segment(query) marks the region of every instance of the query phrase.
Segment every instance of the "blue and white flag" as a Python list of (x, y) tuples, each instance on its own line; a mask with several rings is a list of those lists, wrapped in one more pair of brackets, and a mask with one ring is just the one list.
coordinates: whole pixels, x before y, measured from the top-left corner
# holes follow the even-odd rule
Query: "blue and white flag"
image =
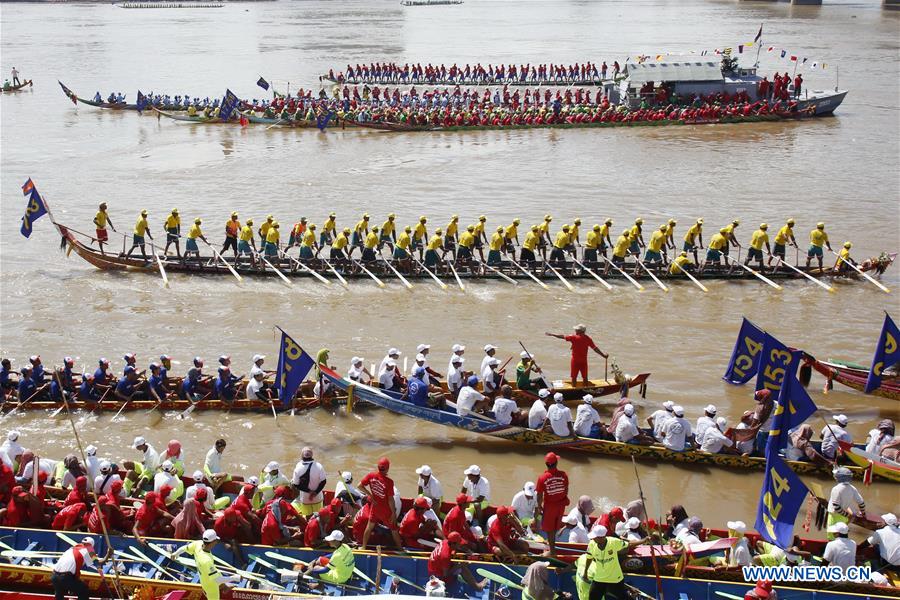
[(240, 99), (229, 89), (227, 89), (220, 106), (219, 113), (219, 118), (223, 121), (227, 121), (240, 104)]
[(879, 338), (869, 375), (864, 390), (867, 394), (880, 387), (884, 369), (892, 366), (900, 360), (900, 348), (898, 348), (898, 340), (900, 340), (900, 330), (888, 314), (886, 314), (881, 334)]
[(795, 358), (790, 349), (768, 333), (764, 333), (764, 340), (758, 366), (756, 384), (756, 390), (768, 389), (777, 395), (780, 391), (786, 370)]
[(777, 403), (774, 408), (774, 417), (766, 446), (766, 455), (776, 454), (787, 446), (790, 431), (801, 424), (816, 412), (816, 406), (796, 376), (799, 363), (802, 357), (802, 351), (796, 350), (791, 353), (792, 357), (787, 363), (783, 376)]
[(277, 391), (283, 406), (290, 406), (294, 396), (314, 364), (314, 359), (308, 354), (285, 332), (279, 328), (282, 333), (278, 357), (279, 357), (275, 380), (273, 388)]
[(38, 192), (30, 177), (22, 187), (23, 193), (28, 199), (28, 203), (23, 217), (20, 231), (24, 237), (29, 238), (33, 229), (33, 225), (36, 220), (48, 213), (47, 207), (44, 201)]
[(268, 91), (270, 86), (268, 82), (261, 76), (257, 82), (257, 85), (263, 89), (267, 91)]
[(725, 374), (723, 378), (726, 382), (737, 385), (745, 384), (757, 374), (760, 358), (760, 353), (763, 347), (765, 332), (748, 320), (744, 318)]
[(808, 489), (794, 472), (777, 453), (773, 452), (767, 458), (765, 477), (761, 490), (755, 527), (763, 539), (783, 549), (789, 548), (793, 538), (794, 523), (808, 493)]

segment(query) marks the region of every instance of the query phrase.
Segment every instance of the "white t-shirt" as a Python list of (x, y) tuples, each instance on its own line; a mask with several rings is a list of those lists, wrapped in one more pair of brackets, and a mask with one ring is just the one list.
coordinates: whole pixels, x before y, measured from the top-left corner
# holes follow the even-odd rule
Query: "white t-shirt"
[[(107, 475), (99, 474), (94, 478), (94, 492), (98, 495), (104, 494), (111, 489), (112, 484), (116, 481), (121, 481), (121, 478), (118, 474), (112, 473), (107, 481), (106, 476)], [(124, 488), (120, 491), (120, 495), (124, 497)], [(104, 484), (104, 479), (107, 482)]]
[(873, 429), (868, 434), (866, 446), (866, 452), (879, 455), (881, 450), (886, 444), (894, 439), (894, 437), (887, 433), (882, 439), (882, 432), (877, 429)]
[(751, 562), (751, 555), (747, 538), (743, 537), (733, 544), (731, 551), (729, 566), (733, 567), (738, 566), (750, 566)]
[(697, 443), (702, 443), (703, 437), (705, 432), (708, 428), (717, 426), (714, 419), (705, 415), (698, 418), (695, 431), (695, 439), (699, 442)]
[(900, 565), (900, 527), (887, 525), (877, 530), (868, 538), (869, 543), (873, 545), (878, 545), (880, 556), (886, 562), (894, 566)]
[[(296, 485), (300, 482), (300, 478), (306, 471), (309, 466), (309, 483), (307, 487), (311, 490), (315, 490), (322, 482), (326, 480), (326, 473), (324, 467), (317, 461), (307, 462), (299, 461), (296, 465), (293, 473), (292, 484)], [(323, 501), (323, 496), (322, 492), (314, 493), (300, 491), (297, 500), (302, 504), (316, 504)]]
[(592, 428), (594, 424), (599, 424), (601, 421), (599, 413), (592, 406), (585, 404), (580, 404), (577, 408), (574, 423), (575, 432), (580, 436), (589, 436)]
[[(413, 361), (413, 363), (410, 368), (409, 375), (410, 377), (414, 376), (414, 373), (417, 368), (421, 366), (424, 368), (427, 366), (427, 362), (420, 366), (417, 362)], [(427, 373), (427, 369), (422, 379), (426, 385), (430, 385), (430, 380), (428, 372)]]
[(480, 476), (478, 482), (473, 484), (473, 483), (467, 476), (463, 483), (463, 488), (465, 489), (465, 493), (475, 499), (482, 495), (485, 501), (489, 501), (490, 497), (490, 484), (487, 478)]
[(663, 437), (663, 427), (668, 419), (673, 417), (672, 413), (664, 409), (659, 409), (650, 415), (653, 423), (653, 435), (657, 440), (662, 441)]
[(264, 387), (264, 381), (258, 380), (255, 378), (251, 378), (247, 385), (246, 390), (246, 394), (248, 399), (269, 399), (264, 397), (264, 395), (260, 394), (261, 391)]
[(547, 409), (542, 399), (536, 399), (529, 411), (528, 418), (528, 426), (532, 429), (540, 429), (542, 426), (547, 416)]
[(554, 403), (548, 410), (548, 417), (553, 431), (556, 435), (566, 437), (571, 435), (568, 424), (573, 422), (570, 409), (561, 403)]
[[(454, 369), (452, 360), (457, 356), (454, 352), (454, 354), (452, 354), (448, 363), (448, 369), (447, 367), (448, 377), (448, 381), (449, 379), (449, 373), (451, 373)], [(462, 367), (462, 363), (460, 366)], [(462, 358), (462, 356), (459, 357)]]
[[(76, 564), (75, 555), (76, 549), (73, 547), (67, 550), (62, 554), (57, 562), (53, 567), (53, 572), (58, 573), (65, 573), (76, 574)], [(83, 568), (93, 566), (93, 560), (90, 553), (86, 548), (83, 547), (78, 549), (83, 559)]]
[(856, 542), (849, 538), (837, 538), (827, 543), (823, 555), (823, 559), (827, 560), (829, 564), (841, 567), (845, 573), (847, 568), (855, 565), (856, 550), (857, 546)]
[[(388, 369), (387, 362), (390, 360), (394, 360), (396, 359), (392, 359), (389, 355), (386, 355), (382, 360), (379, 366), (379, 372), (378, 370), (379, 376), (387, 367)], [(391, 367), (391, 370), (393, 370), (393, 367)]]
[(93, 481), (95, 477), (99, 474), (99, 461), (96, 456), (91, 456), (87, 456), (86, 468), (87, 476), (89, 481)]
[(224, 472), (221, 463), (221, 455), (214, 446), (207, 452), (205, 460), (205, 467), (209, 473), (220, 473)]
[(582, 526), (579, 524), (570, 529), (563, 529), (563, 541), (574, 544), (586, 544), (590, 541), (589, 538), (588, 531)]
[(154, 491), (158, 494), (163, 486), (167, 485), (171, 487), (170, 497), (174, 497), (176, 498), (178, 479), (175, 475), (172, 475), (162, 471), (159, 471), (154, 477)]
[(358, 368), (353, 365), (352, 364), (348, 371), (347, 375), (348, 379), (355, 381), (360, 381), (362, 376), (364, 373), (362, 366)]
[(144, 453), (141, 463), (143, 470), (142, 475), (152, 475), (159, 468), (160, 462), (160, 458), (158, 452), (149, 444), (147, 444), (147, 449)]
[(422, 488), (422, 494), (436, 502), (443, 497), (443, 493), (442, 486), (439, 480), (432, 474), (429, 478), (427, 485), (421, 476), (418, 479), (417, 486)]
[[(755, 437), (745, 441), (737, 441), (735, 447), (743, 454), (748, 454), (753, 451), (755, 442)], [(735, 429), (738, 430), (743, 430), (748, 429), (748, 426), (742, 422), (737, 425)]]
[(395, 372), (394, 368), (387, 368), (389, 369), (382, 370), (379, 374), (379, 384), (382, 389), (391, 389), (394, 384), (394, 380)]
[(483, 356), (482, 362), (480, 368), (480, 372), (483, 374), (488, 367), (488, 362), (492, 360), (496, 357), (492, 356), (488, 356), (486, 353), (484, 357)]
[(839, 507), (844, 510), (849, 510), (854, 504), (858, 506), (865, 502), (858, 490), (850, 483), (845, 482), (838, 483), (832, 488), (829, 500), (828, 512), (837, 512), (835, 507)]
[(536, 494), (529, 498), (522, 489), (512, 497), (511, 505), (515, 511), (518, 518), (520, 519), (533, 519), (537, 503)]
[(852, 442), (852, 438), (848, 432), (837, 424), (831, 424), (824, 427), (821, 433), (822, 439), (821, 447), (823, 455), (828, 458), (833, 458), (839, 445), (837, 440), (849, 443)]
[(497, 397), (494, 402), (492, 410), (494, 412), (495, 418), (500, 425), (507, 425), (511, 424), (513, 414), (518, 408), (517, 402), (503, 397)]
[[(39, 460), (39, 473), (46, 473), (48, 477), (48, 485), (56, 470), (58, 462), (51, 459), (41, 458)], [(29, 480), (34, 477), (34, 461), (30, 461), (23, 467), (22, 478)]]
[(640, 433), (634, 416), (630, 417), (622, 413), (617, 422), (615, 432), (615, 440), (618, 442), (623, 442), (627, 443)]
[(457, 414), (461, 416), (466, 416), (471, 412), (476, 403), (485, 399), (486, 397), (470, 386), (466, 386), (460, 390), (459, 394), (456, 400)]
[(495, 379), (496, 371), (487, 366), (482, 372), (482, 383), (485, 393), (493, 392), (497, 389), (497, 385)]
[(0, 451), (5, 452), (11, 461), (24, 454), (25, 448), (17, 441), (11, 441), (6, 439), (0, 447)]
[(463, 373), (462, 368), (455, 368), (451, 365), (448, 370), (447, 379), (447, 384), (450, 391), (455, 392), (463, 386)]
[(667, 419), (663, 429), (663, 443), (667, 448), (679, 451), (684, 450), (686, 441), (691, 435), (691, 426), (689, 422), (682, 417), (674, 417)]
[(676, 536), (676, 540), (680, 542), (685, 549), (689, 550), (695, 544), (701, 543), (701, 540), (693, 533), (689, 529), (685, 528)]
[(590, 517), (581, 512), (577, 505), (571, 509), (567, 515), (570, 519), (573, 518), (583, 527), (587, 528), (590, 523)]
[(718, 428), (717, 426), (712, 426), (707, 428), (701, 442), (701, 450), (710, 453), (720, 453), (723, 447), (731, 447), (735, 444), (731, 439), (727, 438)]

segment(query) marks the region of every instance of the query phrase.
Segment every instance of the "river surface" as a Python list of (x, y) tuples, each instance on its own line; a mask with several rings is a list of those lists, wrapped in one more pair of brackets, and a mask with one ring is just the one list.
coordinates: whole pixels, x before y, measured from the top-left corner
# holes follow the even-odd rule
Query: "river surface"
[[(260, 219), (269, 212), (286, 224), (304, 215), (319, 224), (331, 210), (348, 227), (366, 210), (378, 224), (392, 211), (403, 225), (423, 214), (442, 227), (457, 212), (465, 224), (485, 213), (489, 230), (518, 216), (528, 225), (551, 211), (555, 227), (580, 216), (588, 226), (610, 215), (617, 231), (640, 215), (653, 227), (670, 217), (679, 218), (678, 234), (702, 215), (710, 232), (738, 217), (743, 241), (762, 220), (776, 227), (794, 216), (801, 247), (816, 221), (825, 220), (835, 245), (851, 239), (858, 259), (900, 247), (900, 142), (898, 136), (898, 13), (883, 11), (879, 2), (833, 2), (817, 7), (726, 1), (553, 2), (468, 0), (462, 6), (402, 8), (395, 2), (334, 1), (234, 4), (207, 10), (125, 10), (109, 5), (2, 4), (2, 72), (15, 65), (36, 86), (1, 98), (0, 350), (19, 367), (35, 352), (50, 366), (71, 354), (90, 368), (104, 355), (121, 371), (123, 353), (135, 350), (142, 365), (163, 352), (175, 357), (179, 374), (197, 354), (213, 366), (217, 355), (228, 352), (242, 375), (255, 352), (276, 363), (274, 325), (283, 327), (311, 352), (326, 346), (341, 372), (354, 354), (376, 363), (391, 345), (411, 356), (420, 341), (433, 344), (433, 366), (443, 372), (452, 343), (466, 343), (469, 365), (479, 364), (484, 343), (496, 343), (502, 360), (519, 352), (521, 339), (556, 380), (567, 372), (567, 345), (542, 335), (585, 322), (594, 338), (627, 373), (652, 372), (647, 399), (635, 399), (642, 420), (667, 398), (683, 404), (692, 422), (710, 402), (732, 423), (752, 404), (752, 389), (728, 386), (721, 378), (743, 314), (789, 344), (819, 356), (868, 362), (886, 309), (900, 317), (897, 294), (886, 295), (869, 284), (840, 285), (833, 295), (808, 282), (791, 282), (778, 292), (757, 281), (709, 284), (708, 295), (683, 282), (666, 294), (649, 286), (643, 294), (623, 283), (608, 291), (586, 280), (571, 293), (561, 286), (473, 282), (465, 293), (420, 282), (410, 292), (392, 280), (384, 290), (362, 280), (345, 289), (308, 282), (289, 289), (277, 282), (172, 275), (168, 290), (152, 275), (103, 274), (74, 256), (65, 259), (47, 218), (27, 242), (17, 231), (24, 203), (18, 187), (31, 176), (59, 221), (88, 232), (98, 202), (108, 200), (113, 223), (127, 234), (141, 207), (149, 210), (152, 233), (174, 206), (187, 222), (200, 215), (213, 241), (232, 210)], [(769, 74), (794, 68), (779, 52), (809, 58), (802, 69), (808, 89), (833, 89), (836, 80), (851, 92), (834, 117), (802, 123), (632, 129), (503, 131), (398, 135), (367, 131), (313, 131), (197, 126), (73, 105), (60, 93), (57, 78), (83, 96), (122, 90), (133, 101), (137, 89), (215, 97), (229, 88), (242, 97), (263, 95), (254, 83), (262, 75), (280, 88), (315, 87), (319, 73), (351, 63), (381, 61), (436, 63), (597, 61), (733, 47), (751, 40), (765, 22), (761, 68)], [(160, 450), (171, 437), (183, 441), (190, 466), (199, 465), (215, 437), (228, 437), (227, 466), (250, 474), (272, 459), (293, 464), (302, 445), (313, 445), (329, 474), (352, 469), (358, 478), (382, 455), (391, 456), (395, 479), (404, 495), (415, 493), (414, 466), (430, 463), (449, 497), (458, 490), (464, 467), (477, 462), (492, 483), (493, 502), (504, 502), (542, 470), (542, 452), (372, 410), (353, 415), (317, 410), (292, 416), (196, 413), (184, 421), (136, 412), (113, 424), (110, 415), (75, 418), (83, 443), (97, 443), (102, 456), (128, 460), (132, 437), (145, 434)], [(761, 474), (640, 463), (641, 478), (652, 516), (679, 502), (714, 527), (729, 519), (754, 520)], [(562, 465), (572, 480), (570, 498), (586, 493), (607, 502), (625, 503), (638, 495), (632, 465), (624, 460), (564, 453)], [(846, 413), (859, 440), (881, 418), (898, 418), (896, 402), (836, 388), (825, 396), (822, 378), (815, 374), (810, 391), (821, 412), (811, 422), (818, 431), (830, 414)], [(70, 424), (41, 414), (17, 414), (0, 426), (22, 430), (25, 445), (57, 458), (75, 447)], [(864, 491), (870, 505), (897, 508), (897, 490), (879, 483)], [(899, 269), (894, 265), (884, 283), (897, 288)], [(602, 373), (602, 361), (592, 360), (592, 374)]]

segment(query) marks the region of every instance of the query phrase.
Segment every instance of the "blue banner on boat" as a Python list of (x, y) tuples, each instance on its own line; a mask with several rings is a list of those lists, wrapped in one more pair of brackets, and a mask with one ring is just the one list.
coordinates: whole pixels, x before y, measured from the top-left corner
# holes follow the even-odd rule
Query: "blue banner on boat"
[(257, 82), (258, 86), (267, 91), (269, 90), (269, 83), (262, 77), (261, 76)]
[(789, 348), (768, 333), (764, 333), (763, 347), (760, 354), (757, 372), (756, 390), (768, 389), (776, 395), (780, 391), (786, 370), (795, 358)]
[(333, 116), (335, 112), (329, 110), (327, 114), (317, 116), (316, 124), (319, 129), (324, 132), (329, 122)]
[(227, 89), (220, 106), (219, 116), (222, 121), (227, 121), (231, 116), (234, 111), (240, 105), (240, 99), (229, 89)]
[(869, 393), (881, 386), (882, 374), (884, 370), (896, 364), (900, 358), (900, 348), (898, 348), (898, 340), (900, 340), (900, 330), (888, 314), (886, 314), (881, 334), (879, 338), (871, 367), (864, 391)]
[(797, 369), (803, 353), (796, 349), (791, 354), (791, 358), (787, 364), (783, 377), (777, 403), (774, 408), (774, 419), (768, 438), (766, 446), (766, 454), (776, 454), (787, 445), (789, 432), (801, 424), (818, 410), (816, 406), (797, 378)]
[(34, 222), (48, 212), (46, 205), (30, 178), (29, 178), (22, 187), (23, 193), (28, 199), (28, 203), (23, 217), (20, 231), (25, 238), (30, 237), (33, 227)]
[(308, 354), (285, 332), (279, 328), (282, 333), (279, 349), (279, 358), (274, 385), (283, 406), (290, 406), (292, 400), (298, 389), (314, 365), (314, 359)]
[(761, 490), (755, 527), (764, 539), (780, 548), (785, 549), (791, 546), (795, 521), (808, 493), (808, 489), (794, 472), (776, 452), (767, 455), (766, 471), (763, 485)]
[(722, 377), (726, 382), (737, 385), (746, 384), (757, 373), (765, 332), (744, 317), (725, 375)]
[(138, 113), (141, 114), (143, 110), (149, 106), (150, 102), (147, 96), (143, 95), (139, 89), (137, 95), (136, 108)]

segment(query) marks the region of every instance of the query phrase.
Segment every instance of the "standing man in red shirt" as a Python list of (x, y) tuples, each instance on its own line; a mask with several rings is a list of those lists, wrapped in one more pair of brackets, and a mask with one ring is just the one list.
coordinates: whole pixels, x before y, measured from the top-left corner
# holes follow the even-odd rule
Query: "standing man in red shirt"
[(364, 533), (361, 547), (365, 550), (370, 535), (376, 525), (381, 525), (389, 529), (397, 547), (402, 549), (403, 545), (399, 534), (394, 503), (394, 484), (392, 479), (387, 476), (391, 464), (387, 458), (380, 458), (377, 464), (377, 472), (369, 472), (360, 483), (359, 489), (368, 495), (371, 513)]
[(598, 348), (590, 336), (586, 335), (586, 325), (580, 323), (574, 327), (574, 334), (570, 335), (556, 334), (547, 332), (546, 335), (567, 341), (571, 344), (571, 364), (570, 371), (572, 386), (576, 388), (578, 374), (581, 373), (584, 384), (586, 387), (588, 383), (588, 367), (587, 352), (589, 348), (605, 358), (609, 356)]
[(569, 503), (568, 493), (569, 483), (567, 473), (558, 469), (558, 462), (559, 458), (555, 453), (551, 452), (545, 456), (546, 471), (537, 479), (536, 486), (537, 508), (536, 517), (543, 516), (539, 526), (546, 534), (549, 545), (548, 556), (556, 556), (556, 534), (562, 525), (562, 518)]

